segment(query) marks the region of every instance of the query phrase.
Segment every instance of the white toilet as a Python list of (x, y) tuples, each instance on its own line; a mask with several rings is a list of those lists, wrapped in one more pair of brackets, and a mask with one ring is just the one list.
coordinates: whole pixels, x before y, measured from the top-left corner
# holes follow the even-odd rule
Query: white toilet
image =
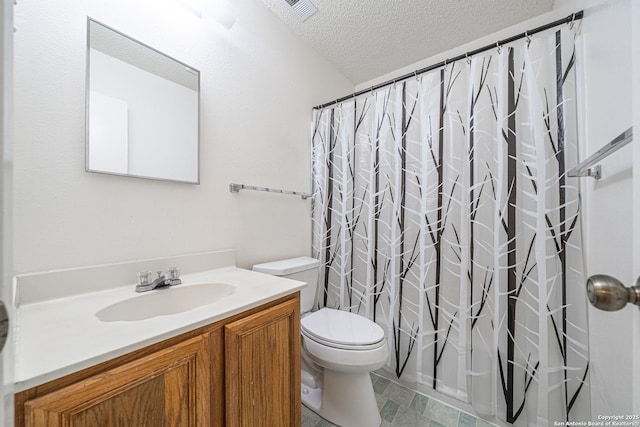
[(301, 291), (302, 379), (302, 402), (316, 413), (335, 424), (345, 427), (372, 427), (381, 425), (381, 419), (375, 398), (370, 376), (370, 372), (383, 366), (389, 355), (383, 329), (365, 317), (346, 311), (324, 308), (311, 313), (318, 287), (319, 260), (307, 257), (296, 258), (266, 263), (253, 266), (254, 271), (285, 277), (305, 282), (309, 285)]

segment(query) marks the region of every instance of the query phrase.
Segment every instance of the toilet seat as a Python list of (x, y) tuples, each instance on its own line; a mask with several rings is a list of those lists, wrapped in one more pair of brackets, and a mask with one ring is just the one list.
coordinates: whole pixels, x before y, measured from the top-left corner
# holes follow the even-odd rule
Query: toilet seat
[(380, 348), (385, 345), (384, 331), (379, 325), (364, 317), (347, 311), (324, 308), (301, 318), (301, 332), (303, 336), (320, 344), (334, 348), (349, 350), (368, 350)]

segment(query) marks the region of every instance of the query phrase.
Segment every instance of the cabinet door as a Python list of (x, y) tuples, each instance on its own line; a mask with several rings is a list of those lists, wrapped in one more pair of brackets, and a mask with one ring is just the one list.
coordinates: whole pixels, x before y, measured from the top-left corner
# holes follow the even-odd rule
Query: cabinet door
[(299, 316), (299, 299), (297, 298), (257, 313), (225, 326), (226, 402), (226, 425), (234, 427), (280, 427), (301, 426), (300, 347)]
[(211, 424), (208, 400), (209, 392), (209, 356), (207, 336), (198, 336), (134, 361), (37, 398), (25, 402), (25, 426), (30, 427), (110, 427), (123, 426), (176, 427), (199, 427)]

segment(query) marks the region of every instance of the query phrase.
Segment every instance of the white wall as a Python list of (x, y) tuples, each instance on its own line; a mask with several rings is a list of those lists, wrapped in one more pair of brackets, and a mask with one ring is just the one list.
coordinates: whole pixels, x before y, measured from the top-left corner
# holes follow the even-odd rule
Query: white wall
[[(310, 200), (255, 192), (228, 193), (228, 184), (234, 182), (310, 191), (310, 133), (311, 107), (353, 91), (353, 84), (302, 42), (258, 0), (234, 0), (238, 21), (230, 31), (212, 20), (206, 9), (201, 20), (172, 0), (56, 0), (48, 1), (20, 1), (16, 7), (15, 62), (15, 144), (14, 227), (15, 274), (235, 247), (240, 267), (275, 258), (310, 253)], [(86, 23), (87, 15), (201, 70), (201, 186), (181, 184), (84, 173), (84, 134)]]

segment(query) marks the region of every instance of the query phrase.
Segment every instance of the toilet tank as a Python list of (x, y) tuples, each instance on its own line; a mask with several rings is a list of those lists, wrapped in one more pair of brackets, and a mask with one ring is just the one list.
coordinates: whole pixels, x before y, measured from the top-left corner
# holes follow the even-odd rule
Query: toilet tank
[(317, 291), (319, 268), (320, 263), (317, 259), (309, 257), (300, 257), (253, 265), (253, 271), (289, 278), (307, 283), (307, 286), (301, 290), (301, 314), (312, 309)]

